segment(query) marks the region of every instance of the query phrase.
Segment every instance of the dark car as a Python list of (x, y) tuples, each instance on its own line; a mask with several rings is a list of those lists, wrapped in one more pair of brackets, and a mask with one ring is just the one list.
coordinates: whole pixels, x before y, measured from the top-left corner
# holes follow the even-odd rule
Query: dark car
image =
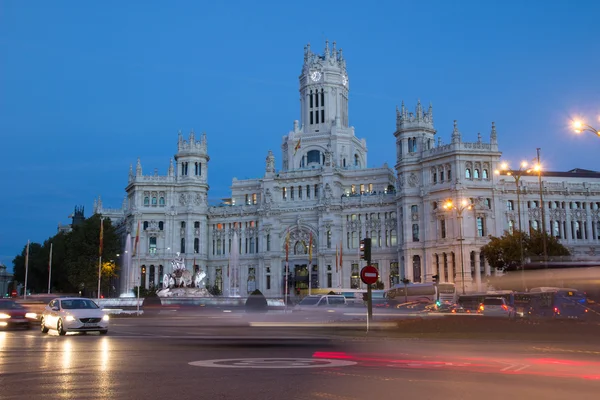
[(28, 310), (18, 303), (12, 300), (6, 299), (0, 299), (0, 329), (5, 328), (21, 327), (27, 329), (31, 329), (31, 321), (35, 319), (35, 315), (28, 312)]

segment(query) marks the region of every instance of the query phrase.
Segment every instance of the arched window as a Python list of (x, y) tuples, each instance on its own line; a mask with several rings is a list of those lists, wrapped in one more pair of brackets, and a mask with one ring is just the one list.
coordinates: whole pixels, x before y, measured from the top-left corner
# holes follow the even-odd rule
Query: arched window
[(148, 196), (147, 196), (145, 197), (144, 198), (144, 206), (148, 206), (150, 204), (150, 200)]
[(185, 253), (185, 238), (181, 238), (180, 245), (180, 253)]
[(479, 169), (475, 168), (477, 169), (474, 169), (474, 179), (479, 179), (480, 177), (480, 173)]
[(307, 152), (307, 164), (314, 163), (320, 164), (320, 152), (317, 150), (311, 150)]
[(489, 179), (488, 171), (487, 169), (483, 169), (482, 178), (485, 179)]
[(165, 199), (164, 197), (160, 197), (159, 200), (159, 205), (161, 206), (165, 206)]
[(359, 155), (357, 154), (355, 154), (354, 159), (354, 165), (355, 167), (359, 167), (360, 166), (360, 162)]
[(159, 226), (159, 230), (162, 230), (160, 231), (164, 230), (164, 223), (163, 221), (159, 221), (158, 226)]
[(194, 241), (194, 253), (199, 253), (199, 238), (195, 238)]
[(413, 282), (418, 283), (422, 282), (421, 281), (421, 263), (420, 256), (416, 255), (414, 256), (413, 257)]
[(411, 212), (414, 213), (418, 213), (418, 205), (412, 205), (411, 208)]
[(156, 206), (157, 204), (157, 197), (152, 197), (152, 206)]
[(412, 236), (413, 242), (419, 242), (419, 225), (417, 224), (413, 224), (412, 227)]
[(467, 168), (465, 171), (465, 178), (470, 179), (471, 179), (471, 172), (470, 168)]
[(147, 230), (149, 226), (149, 222), (148, 221), (144, 221), (143, 224), (143, 230)]

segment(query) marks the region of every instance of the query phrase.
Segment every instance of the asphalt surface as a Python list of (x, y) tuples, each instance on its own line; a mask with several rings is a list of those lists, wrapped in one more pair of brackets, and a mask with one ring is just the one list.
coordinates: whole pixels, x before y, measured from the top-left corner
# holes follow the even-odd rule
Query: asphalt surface
[(33, 398), (68, 399), (300, 399), (354, 400), (359, 399), (515, 399), (598, 399), (600, 391), (600, 343), (577, 344), (471, 340), (388, 339), (361, 334), (356, 337), (331, 335), (332, 329), (325, 331), (309, 326), (249, 326), (249, 319), (265, 321), (261, 316), (175, 314), (141, 318), (113, 318), (108, 336), (72, 334), (62, 337), (53, 332), (45, 336), (37, 330), (0, 332), (0, 396), (1, 400)]

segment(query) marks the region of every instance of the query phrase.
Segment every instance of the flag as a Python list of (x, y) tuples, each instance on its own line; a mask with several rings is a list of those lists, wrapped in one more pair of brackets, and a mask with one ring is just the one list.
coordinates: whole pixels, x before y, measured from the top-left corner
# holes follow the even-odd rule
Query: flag
[(339, 259), (338, 246), (336, 243), (336, 254), (335, 263), (336, 273), (339, 272)]
[(285, 244), (286, 256), (286, 262), (288, 262), (289, 250), (289, 227), (286, 234)]
[(100, 231), (99, 250), (99, 256), (102, 257), (103, 247), (103, 218), (101, 218)]
[(308, 251), (309, 255), (309, 264), (312, 264), (312, 231), (309, 236), (309, 247)]
[(139, 240), (140, 224), (140, 222), (142, 221), (138, 220), (138, 224), (136, 234), (134, 245), (133, 255), (132, 255), (134, 258), (137, 252), (137, 248)]
[(301, 147), (301, 139), (299, 139), (294, 148), (294, 155), (296, 155), (296, 153)]

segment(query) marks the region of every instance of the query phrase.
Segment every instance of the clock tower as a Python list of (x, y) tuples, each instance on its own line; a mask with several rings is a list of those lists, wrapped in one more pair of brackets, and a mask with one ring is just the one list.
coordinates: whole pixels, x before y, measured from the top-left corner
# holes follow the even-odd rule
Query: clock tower
[(350, 127), (348, 109), (350, 85), (342, 50), (336, 50), (336, 43), (330, 48), (328, 40), (322, 55), (312, 53), (310, 44), (304, 47), (304, 61), (299, 80), (300, 102), (300, 121), (294, 122), (294, 130), (285, 137), (282, 145), (284, 170), (322, 166), (330, 159), (331, 166), (343, 167), (366, 168), (367, 156), (366, 142), (355, 137), (354, 128)]

